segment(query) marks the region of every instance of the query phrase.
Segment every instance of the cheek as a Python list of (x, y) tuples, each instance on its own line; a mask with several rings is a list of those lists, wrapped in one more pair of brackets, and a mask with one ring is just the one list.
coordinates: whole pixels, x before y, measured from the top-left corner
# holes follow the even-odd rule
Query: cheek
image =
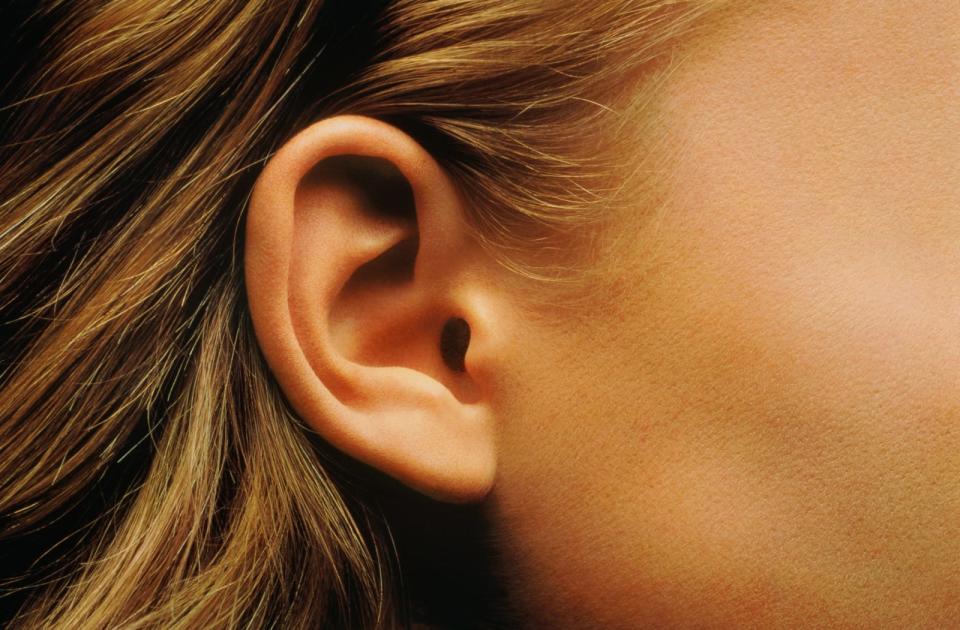
[[(801, 623), (819, 610), (833, 610), (839, 619), (869, 620), (869, 610), (895, 603), (906, 612), (929, 586), (946, 593), (960, 586), (952, 564), (960, 529), (960, 284), (960, 221), (928, 204), (928, 216), (899, 201), (899, 187), (884, 199), (878, 186), (865, 198), (810, 149), (802, 171), (789, 165), (775, 170), (778, 132), (764, 137), (758, 126), (721, 121), (715, 128), (691, 130), (677, 179), (686, 183), (670, 207), (641, 230), (615, 296), (587, 318), (569, 326), (530, 319), (515, 334), (514, 371), (503, 374), (503, 450), (498, 505), (531, 601), (551, 600), (553, 614), (602, 621), (609, 628), (628, 618), (689, 625), (774, 615)], [(846, 165), (850, 171), (874, 172), (870, 165)], [(926, 578), (915, 578), (912, 567), (922, 567)]]
[(499, 508), (532, 601), (563, 599), (563, 615), (603, 621), (609, 628), (628, 617), (683, 624), (714, 618), (719, 624), (781, 604), (780, 615), (803, 615), (825, 607), (860, 618), (864, 610), (851, 608), (845, 580), (881, 599), (910, 593), (889, 568), (917, 565), (949, 570), (960, 507), (955, 481), (960, 475), (960, 324), (957, 291), (942, 283), (936, 268), (909, 268), (864, 235), (818, 222), (799, 221), (793, 208), (759, 214), (713, 221), (675, 211), (657, 226), (658, 252), (644, 250), (646, 269), (634, 271), (632, 287), (586, 321), (563, 329), (529, 320), (516, 342), (515, 371), (504, 375), (504, 425)]
[[(657, 305), (646, 303), (646, 308), (664, 307), (665, 324), (677, 337), (676, 368), (725, 397), (785, 406), (793, 413), (807, 418), (815, 412), (856, 417), (907, 417), (920, 409), (941, 410), (956, 406), (960, 349), (960, 302), (956, 288), (939, 277), (942, 267), (914, 268), (867, 232), (839, 228), (826, 217), (806, 223), (789, 221), (784, 215), (803, 216), (803, 208), (786, 208), (781, 215), (768, 205), (761, 216), (740, 208), (743, 231), (731, 229), (730, 225), (698, 219), (696, 229), (677, 228), (684, 233), (675, 245), (678, 268), (662, 279), (663, 287)], [(925, 427), (918, 417), (900, 429), (922, 431)], [(871, 428), (880, 431), (895, 427), (876, 422)]]
[[(852, 23), (834, 27), (767, 24), (723, 39), (725, 46), (676, 74), (663, 106), (678, 148), (669, 207), (644, 221), (622, 263), (618, 290), (587, 318), (567, 323), (558, 315), (518, 321), (498, 404), (503, 429), (496, 505), (517, 577), (519, 596), (548, 620), (581, 620), (584, 627), (693, 626), (845, 625), (871, 627), (956, 609), (960, 544), (960, 213), (956, 171), (960, 123), (951, 90), (956, 74), (937, 42), (908, 30), (916, 11), (872, 23), (850, 4)], [(932, 49), (907, 55), (890, 45), (889, 24), (900, 24), (902, 46), (928, 44)], [(850, 46), (846, 32), (875, 27), (874, 47)]]

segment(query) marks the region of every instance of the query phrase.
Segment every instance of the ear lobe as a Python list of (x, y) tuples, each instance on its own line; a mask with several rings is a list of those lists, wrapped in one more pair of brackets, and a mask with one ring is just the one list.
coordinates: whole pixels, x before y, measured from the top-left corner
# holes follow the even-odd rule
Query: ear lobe
[(463, 319), (470, 328), (483, 329), (483, 290), (470, 271), (473, 247), (463, 221), (463, 203), (448, 175), (416, 141), (391, 125), (363, 117), (343, 116), (319, 122), (294, 137), (271, 158), (258, 180), (250, 203), (246, 229), (245, 274), (251, 315), (260, 346), (282, 390), (304, 421), (334, 446), (422, 492), (444, 500), (463, 502), (482, 498), (492, 486), (495, 469), (494, 433), (489, 411), (481, 396), (471, 361), (483, 336), (473, 335), (462, 370), (452, 368), (440, 345), (445, 324), (452, 318)]

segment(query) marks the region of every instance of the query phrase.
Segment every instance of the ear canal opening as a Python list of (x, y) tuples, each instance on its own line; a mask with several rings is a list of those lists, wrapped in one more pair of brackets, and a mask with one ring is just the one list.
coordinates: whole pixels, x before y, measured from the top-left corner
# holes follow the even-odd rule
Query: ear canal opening
[(440, 351), (444, 364), (453, 371), (462, 373), (466, 371), (465, 362), (466, 354), (469, 347), (471, 332), (469, 324), (463, 318), (451, 318), (445, 324), (441, 332), (440, 345)]

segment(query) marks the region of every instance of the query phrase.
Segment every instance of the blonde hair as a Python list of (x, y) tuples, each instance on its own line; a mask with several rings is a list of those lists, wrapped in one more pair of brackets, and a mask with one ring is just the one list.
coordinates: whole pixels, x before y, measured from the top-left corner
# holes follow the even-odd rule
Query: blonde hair
[(407, 130), (433, 152), (464, 189), (478, 236), (508, 265), (531, 276), (555, 277), (540, 254), (559, 250), (601, 222), (616, 188), (610, 136), (627, 128), (611, 103), (643, 86), (677, 40), (698, 24), (710, 3), (669, 1), (415, 0), (373, 3), (294, 0), (102, 0), (50, 1), (22, 22), (18, 43), (37, 57), (25, 59), (3, 97), (4, 143), (0, 152), (0, 323), (4, 331), (0, 388), (0, 541), (29, 550), (2, 584), (21, 607), (15, 626), (53, 628), (262, 626), (380, 628), (409, 623), (392, 546), (375, 502), (365, 500), (361, 472), (307, 432), (284, 402), (259, 354), (245, 308), (241, 271), (243, 207), (258, 169), (281, 142), (313, 119), (344, 112), (379, 117)]

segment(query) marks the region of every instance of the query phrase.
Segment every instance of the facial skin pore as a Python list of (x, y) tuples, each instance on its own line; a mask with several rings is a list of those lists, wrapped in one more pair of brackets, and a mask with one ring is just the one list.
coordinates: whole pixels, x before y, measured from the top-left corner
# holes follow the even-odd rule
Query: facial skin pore
[(693, 45), (689, 60), (668, 82), (661, 106), (670, 139), (672, 184), (666, 206), (652, 215), (637, 207), (631, 251), (620, 261), (615, 296), (585, 319), (523, 318), (503, 321), (500, 371), (487, 377), (500, 432), (495, 512), (512, 561), (518, 598), (545, 627), (935, 627), (953, 624), (960, 613), (960, 183), (960, 4), (905, 2), (808, 2), (749, 11)]

